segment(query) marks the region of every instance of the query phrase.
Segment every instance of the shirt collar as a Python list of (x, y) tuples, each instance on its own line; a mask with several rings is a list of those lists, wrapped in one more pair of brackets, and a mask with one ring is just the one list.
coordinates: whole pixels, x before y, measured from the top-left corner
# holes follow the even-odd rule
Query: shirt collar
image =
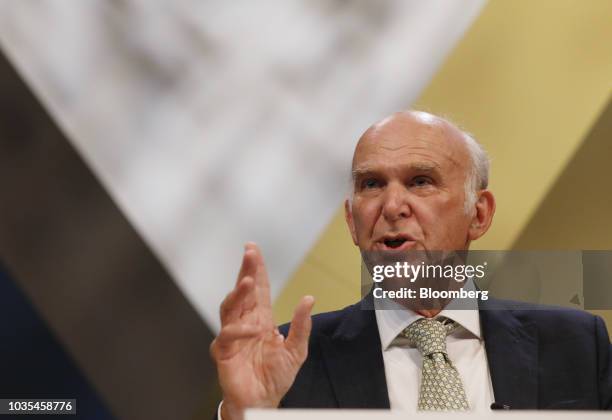
[[(381, 343), (383, 351), (387, 349), (404, 329), (419, 319), (424, 318), (423, 316), (396, 303), (391, 301), (386, 301), (384, 307), (393, 309), (376, 309), (375, 312)], [(454, 321), (478, 339), (482, 339), (481, 333), (479, 312), (476, 299), (469, 309), (453, 309), (453, 301), (434, 318), (445, 317)], [(474, 285), (470, 278), (464, 287), (467, 290), (472, 290)], [(375, 299), (375, 307), (380, 305), (376, 305)]]

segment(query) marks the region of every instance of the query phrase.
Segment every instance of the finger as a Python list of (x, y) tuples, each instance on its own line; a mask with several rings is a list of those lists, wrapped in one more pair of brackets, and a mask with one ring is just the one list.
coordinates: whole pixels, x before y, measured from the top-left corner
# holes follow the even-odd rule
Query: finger
[(262, 333), (262, 329), (260, 326), (252, 324), (231, 324), (222, 328), (218, 336), (214, 339), (210, 349), (213, 358), (221, 360), (232, 356), (240, 347), (241, 342), (246, 339), (252, 339), (257, 337)]
[(242, 301), (242, 308), (240, 313), (240, 317), (242, 318), (250, 313), (254, 312), (257, 306), (257, 300), (255, 283), (254, 279), (250, 278), (252, 283), (251, 289), (244, 297)]
[(311, 313), (314, 303), (314, 298), (311, 296), (304, 296), (294, 312), (287, 340), (286, 341), (286, 347), (297, 355), (299, 359), (303, 361), (307, 357), (308, 341), (312, 326)]
[(269, 279), (262, 252), (256, 243), (248, 243), (249, 251), (254, 251), (253, 262), (256, 268), (255, 273), (255, 278), (258, 302), (268, 308), (271, 308), (271, 300)]
[(255, 300), (254, 278), (247, 276), (238, 282), (237, 286), (229, 293), (220, 306), (220, 317), (222, 325), (225, 325), (240, 319), (243, 311), (252, 306), (251, 302)]
[(272, 314), (271, 295), (267, 271), (265, 265), (261, 251), (257, 244), (251, 242), (245, 243), (245, 255), (243, 259), (243, 266), (240, 274), (248, 273), (253, 276), (255, 284), (255, 290), (254, 297), (250, 293), (243, 305), (242, 314), (252, 313), (258, 318), (259, 322), (262, 326), (271, 327), (274, 325)]
[(255, 277), (257, 267), (256, 262), (256, 252), (253, 248), (257, 246), (252, 242), (247, 242), (244, 247), (244, 251), (240, 269), (237, 277), (236, 284), (244, 277), (248, 275)]
[(257, 336), (262, 333), (262, 328), (256, 324), (236, 323), (223, 327), (220, 332), (216, 339), (217, 339), (220, 345), (224, 345), (233, 341)]

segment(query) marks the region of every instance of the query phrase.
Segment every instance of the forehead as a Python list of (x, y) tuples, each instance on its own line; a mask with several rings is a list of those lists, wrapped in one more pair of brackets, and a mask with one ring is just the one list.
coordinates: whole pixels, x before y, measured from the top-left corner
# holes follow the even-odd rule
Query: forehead
[(353, 159), (353, 171), (357, 171), (407, 165), (432, 166), (443, 172), (450, 171), (466, 171), (469, 166), (469, 156), (463, 135), (460, 130), (443, 120), (428, 114), (418, 115), (403, 113), (394, 115), (369, 128), (362, 136), (357, 145)]

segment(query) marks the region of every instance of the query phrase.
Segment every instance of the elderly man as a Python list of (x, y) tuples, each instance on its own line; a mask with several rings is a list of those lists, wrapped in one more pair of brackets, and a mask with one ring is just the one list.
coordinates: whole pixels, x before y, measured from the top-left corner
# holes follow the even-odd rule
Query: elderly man
[[(262, 255), (255, 244), (248, 243), (235, 287), (221, 305), (222, 330), (211, 346), (224, 398), (219, 413), (224, 420), (241, 418), (245, 407), (268, 407), (396, 408), (410, 410), (456, 410), (487, 411), (492, 407), (570, 409), (612, 409), (612, 364), (609, 338), (602, 320), (585, 312), (528, 306), (503, 310), (479, 310), (451, 311), (436, 309), (362, 311), (359, 304), (334, 312), (310, 316), (315, 299), (306, 295), (297, 306), (290, 326), (276, 327), (273, 322), (268, 280)], [(407, 111), (394, 114), (369, 128), (360, 138), (353, 157), (353, 194), (345, 203), (346, 220), (354, 243), (362, 252), (396, 250), (448, 251), (467, 250), (472, 242), (487, 233), (496, 207), (493, 195), (488, 189), (488, 160), (482, 148), (471, 137), (446, 120), (425, 112)], [(423, 336), (435, 337), (433, 342), (418, 342)]]

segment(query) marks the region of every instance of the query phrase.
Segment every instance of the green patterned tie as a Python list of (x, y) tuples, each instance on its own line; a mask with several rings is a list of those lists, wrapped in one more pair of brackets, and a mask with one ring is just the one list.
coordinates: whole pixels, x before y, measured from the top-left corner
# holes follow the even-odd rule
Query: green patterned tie
[(436, 410), (440, 411), (461, 410), (468, 410), (469, 406), (459, 374), (449, 359), (446, 349), (446, 335), (457, 325), (452, 321), (447, 319), (443, 323), (434, 319), (423, 318), (413, 323), (402, 331), (402, 335), (410, 340), (413, 345), (417, 347), (423, 358), (421, 386), (418, 403), (418, 410)]

